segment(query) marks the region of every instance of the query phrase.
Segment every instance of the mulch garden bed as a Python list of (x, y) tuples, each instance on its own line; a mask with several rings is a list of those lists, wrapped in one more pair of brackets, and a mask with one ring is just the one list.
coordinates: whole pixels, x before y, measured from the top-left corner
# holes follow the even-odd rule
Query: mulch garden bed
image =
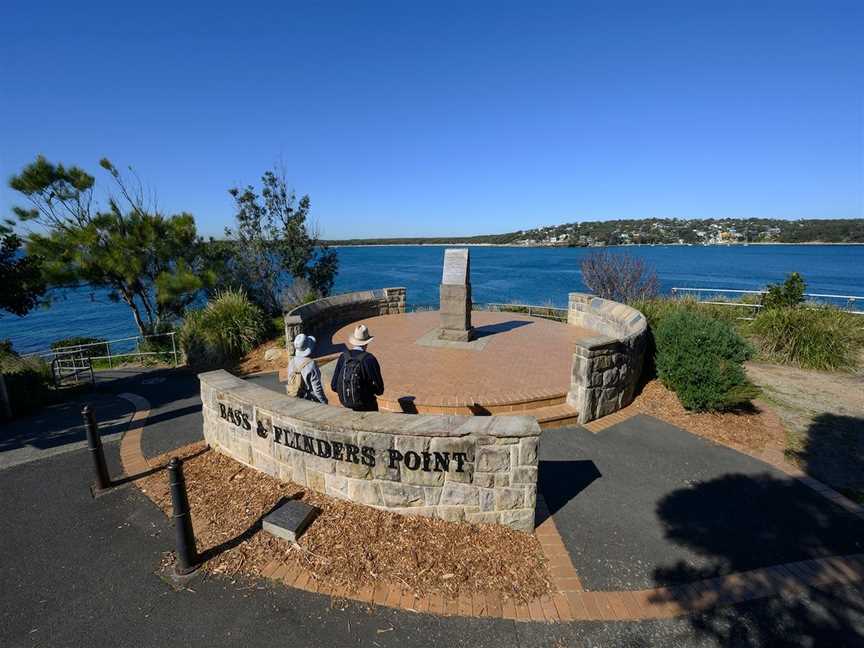
[(281, 339), (268, 341), (258, 346), (241, 359), (239, 365), (239, 373), (243, 375), (268, 371), (275, 371), (288, 364), (288, 355), (283, 353), (276, 361), (267, 361), (264, 356), (268, 350), (275, 348), (284, 351), (284, 345)]
[[(197, 443), (149, 460), (152, 465), (165, 465), (172, 456), (184, 457), (184, 471), (199, 553), (210, 555), (203, 568), (210, 573), (234, 576), (256, 576), (274, 558), (308, 569), (318, 580), (353, 591), (382, 582), (400, 586), (421, 596), (436, 593), (454, 596), (460, 591), (497, 593), (507, 598), (528, 601), (551, 591), (550, 575), (537, 538), (497, 525), (458, 524), (430, 518), (404, 516), (332, 498), (256, 471)], [(261, 531), (261, 519), (283, 497), (294, 497), (321, 509), (321, 513), (295, 545)], [(165, 471), (159, 470), (137, 484), (167, 515), (171, 506)]]
[(784, 448), (786, 442), (784, 429), (777, 415), (764, 404), (758, 401), (754, 403), (752, 407), (736, 411), (719, 413), (694, 413), (684, 409), (674, 392), (668, 389), (658, 380), (654, 379), (645, 384), (642, 390), (627, 410), (645, 413), (717, 443), (744, 450), (759, 450), (767, 448)]

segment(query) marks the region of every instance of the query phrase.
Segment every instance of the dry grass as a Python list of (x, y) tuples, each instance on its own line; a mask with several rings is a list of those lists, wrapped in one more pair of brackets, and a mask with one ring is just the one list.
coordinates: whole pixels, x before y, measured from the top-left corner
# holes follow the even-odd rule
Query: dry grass
[[(442, 593), (452, 596), (459, 591), (494, 592), (508, 598), (530, 600), (550, 591), (550, 576), (537, 538), (498, 525), (468, 525), (418, 517), (407, 517), (342, 501), (278, 480), (208, 449), (201, 442), (151, 460), (154, 465), (164, 465), (171, 456), (189, 457), (183, 464), (199, 552), (213, 553), (204, 568), (212, 573), (257, 576), (273, 558), (302, 566), (323, 582), (352, 591), (382, 582), (402, 586), (420, 595)], [(260, 519), (283, 497), (295, 497), (322, 510), (296, 546), (260, 531)], [(171, 510), (165, 471), (159, 471), (139, 482), (139, 486), (166, 514)]]
[(785, 448), (785, 432), (776, 415), (762, 404), (757, 402), (751, 408), (733, 412), (715, 413), (696, 413), (685, 410), (675, 394), (661, 384), (659, 380), (653, 380), (647, 383), (628, 410), (645, 413), (718, 443), (739, 449), (756, 450), (767, 448)]

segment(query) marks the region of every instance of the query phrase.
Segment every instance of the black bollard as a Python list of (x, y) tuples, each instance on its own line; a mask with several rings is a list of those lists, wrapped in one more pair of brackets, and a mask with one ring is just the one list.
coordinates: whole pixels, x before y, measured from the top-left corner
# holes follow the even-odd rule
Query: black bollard
[(176, 549), (177, 557), (174, 570), (179, 575), (186, 575), (196, 570), (199, 566), (199, 559), (196, 548), (190, 510), (183, 473), (182, 461), (175, 457), (169, 461), (167, 469), (172, 502), (176, 541)]
[(94, 411), (89, 405), (85, 405), (82, 410), (82, 415), (85, 425), (88, 447), (90, 451), (96, 475), (96, 489), (101, 491), (111, 487), (111, 481), (109, 477), (104, 455), (103, 447), (96, 422)]

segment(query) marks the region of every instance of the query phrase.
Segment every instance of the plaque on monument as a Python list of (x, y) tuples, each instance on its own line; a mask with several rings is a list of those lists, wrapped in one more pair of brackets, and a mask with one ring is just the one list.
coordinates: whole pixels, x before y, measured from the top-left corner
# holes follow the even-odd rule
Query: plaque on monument
[(469, 253), (468, 249), (445, 249), (442, 284), (449, 285), (465, 285), (470, 282), (469, 257)]
[(285, 499), (276, 508), (263, 518), (263, 529), (276, 536), (295, 543), (299, 537), (319, 512), (318, 509), (301, 501), (292, 499)]
[(445, 249), (442, 283), (440, 287), (440, 304), (439, 308), (441, 320), (439, 339), (462, 342), (470, 341), (472, 332), (471, 317), (471, 294), (469, 249), (464, 249)]

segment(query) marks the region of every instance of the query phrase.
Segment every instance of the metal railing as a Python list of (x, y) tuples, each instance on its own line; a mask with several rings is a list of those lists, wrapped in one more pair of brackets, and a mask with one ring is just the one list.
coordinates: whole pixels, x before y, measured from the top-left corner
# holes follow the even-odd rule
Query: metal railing
[[(171, 356), (175, 367), (179, 366), (179, 354), (176, 343), (176, 333), (172, 331), (163, 334), (129, 337), (83, 344), (58, 347), (47, 351), (24, 354), (21, 357), (40, 357), (44, 358), (53, 364), (57, 360), (64, 358), (86, 356), (91, 364), (95, 361), (100, 360), (107, 361), (109, 369), (120, 363), (122, 358), (137, 357), (139, 362), (143, 362), (144, 357), (155, 356)], [(140, 349), (144, 340), (170, 337), (171, 350), (148, 351)], [(91, 350), (96, 351), (95, 347), (103, 347), (105, 351), (104, 355), (95, 355)], [(112, 345), (120, 345), (119, 350), (116, 346), (112, 352)], [(132, 346), (133, 350), (125, 350)]]
[(550, 306), (546, 306), (522, 304), (486, 303), (476, 310), (486, 310), (494, 312), (508, 312), (523, 313), (529, 316), (537, 317), (559, 321), (566, 321), (568, 312), (566, 308), (561, 308)]
[(55, 388), (60, 387), (69, 382), (80, 383), (82, 377), (86, 376), (91, 384), (95, 384), (95, 377), (90, 356), (82, 351), (74, 351), (66, 353), (58, 354), (51, 360), (51, 365), (52, 381)]
[[(726, 294), (735, 295), (764, 295), (768, 291), (762, 290), (754, 290), (711, 288), (677, 287), (671, 287), (672, 297), (679, 298), (691, 295), (695, 297), (699, 303), (720, 306), (748, 308), (752, 310), (751, 315), (763, 307), (761, 303), (756, 302), (752, 303), (740, 301), (726, 301), (718, 299), (711, 300), (710, 295), (722, 296)], [(856, 310), (857, 305), (864, 304), (864, 297), (858, 296), (817, 293), (804, 293), (804, 297), (811, 306), (824, 305), (830, 305), (835, 306), (855, 315), (864, 315), (864, 310)], [(708, 294), (710, 299), (700, 299), (699, 294)], [(754, 319), (751, 317), (742, 317), (741, 319)]]
[[(567, 321), (567, 309), (552, 306), (548, 306), (512, 303), (480, 303), (474, 302), (472, 305), (472, 311), (506, 312), (521, 313), (534, 317), (549, 319), (557, 321)], [(439, 307), (438, 303), (417, 303), (406, 306), (406, 312), (438, 311)]]

